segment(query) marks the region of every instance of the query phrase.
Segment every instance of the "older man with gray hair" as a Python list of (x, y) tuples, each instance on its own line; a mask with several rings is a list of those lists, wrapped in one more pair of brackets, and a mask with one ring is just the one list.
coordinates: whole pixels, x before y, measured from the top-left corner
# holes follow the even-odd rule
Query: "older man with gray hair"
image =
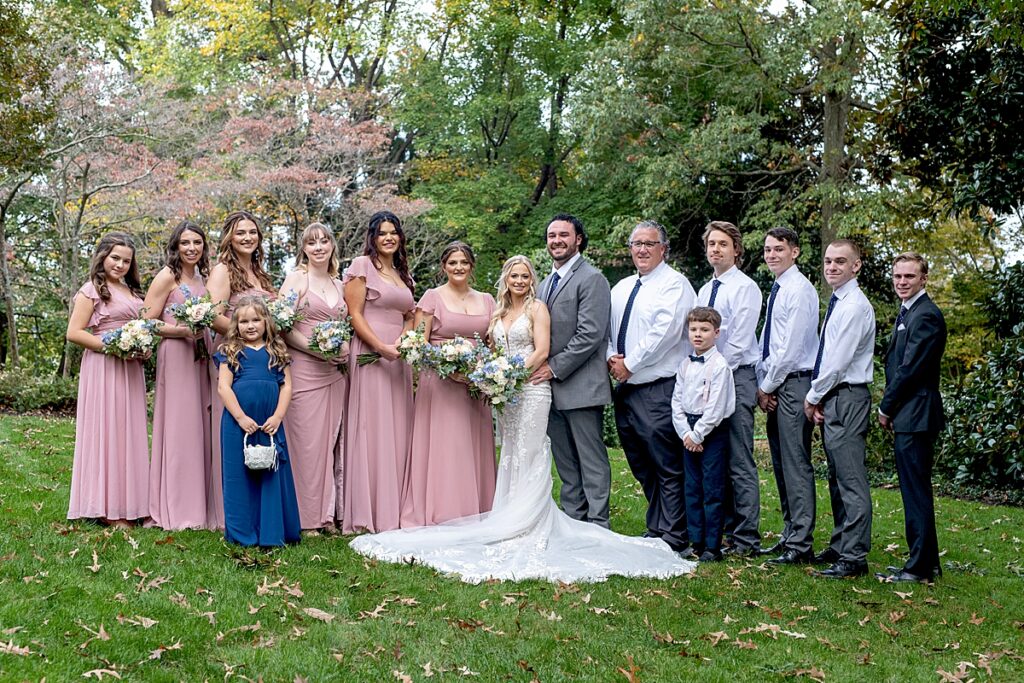
[(672, 422), (671, 403), (677, 368), (691, 349), (685, 333), (686, 316), (696, 301), (695, 291), (685, 276), (671, 267), (665, 260), (669, 250), (669, 241), (664, 227), (654, 221), (643, 221), (633, 229), (628, 245), (637, 273), (621, 280), (611, 291), (611, 314), (607, 356), (609, 371), (618, 384), (613, 393), (617, 431), (632, 472), (643, 488), (648, 503), (646, 536), (663, 538), (673, 549), (691, 556), (685, 518), (683, 448)]

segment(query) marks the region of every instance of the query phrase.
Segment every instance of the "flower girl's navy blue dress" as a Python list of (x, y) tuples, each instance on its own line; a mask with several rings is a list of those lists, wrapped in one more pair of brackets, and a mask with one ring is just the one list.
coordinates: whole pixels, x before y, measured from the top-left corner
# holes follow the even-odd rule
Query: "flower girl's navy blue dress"
[[(225, 536), (227, 540), (245, 546), (278, 546), (300, 540), (300, 524), (294, 483), (288, 457), (286, 437), (283, 423), (274, 436), (278, 454), (278, 468), (274, 470), (250, 470), (244, 465), (243, 446), (244, 432), (225, 408), (221, 422), (222, 475), (225, 517)], [(257, 350), (245, 347), (238, 355), (239, 366), (234, 372), (233, 391), (243, 411), (259, 424), (263, 424), (276, 410), (279, 396), (279, 387), (284, 381), (283, 370), (269, 367), (270, 356), (265, 347)], [(270, 437), (260, 430), (248, 439), (266, 445)], [(227, 361), (224, 354), (219, 352), (213, 356), (219, 365)]]

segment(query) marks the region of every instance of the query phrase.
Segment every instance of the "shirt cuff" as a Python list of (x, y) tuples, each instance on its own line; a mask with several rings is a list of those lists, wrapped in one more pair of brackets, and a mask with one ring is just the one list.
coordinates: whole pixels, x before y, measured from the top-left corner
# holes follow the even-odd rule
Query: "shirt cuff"
[(691, 430), (684, 434), (684, 440), (688, 436), (693, 443), (698, 445), (702, 443), (703, 438), (699, 437), (695, 431)]
[(883, 413), (881, 409), (878, 409), (878, 415), (887, 419), (892, 419), (890, 416), (884, 413)]

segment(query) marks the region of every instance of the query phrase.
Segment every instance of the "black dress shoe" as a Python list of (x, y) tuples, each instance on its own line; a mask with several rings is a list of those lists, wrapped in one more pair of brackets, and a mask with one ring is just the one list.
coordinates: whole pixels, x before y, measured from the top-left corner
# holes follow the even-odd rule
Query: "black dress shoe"
[(698, 555), (695, 551), (692, 546), (686, 546), (681, 549), (677, 550), (676, 551), (677, 556), (682, 559), (697, 559)]
[(711, 550), (705, 550), (697, 560), (702, 563), (713, 562), (717, 562), (722, 561), (723, 557), (722, 552)]
[(920, 576), (909, 572), (905, 570), (900, 570), (886, 574), (880, 572), (875, 575), (887, 583), (917, 582), (915, 583), (930, 583), (934, 581), (934, 577)]
[(815, 557), (812, 550), (808, 550), (803, 552), (793, 549), (786, 549), (781, 555), (767, 561), (769, 564), (782, 565), (810, 564), (814, 562)]
[(748, 546), (743, 547), (731, 546), (731, 547), (723, 549), (722, 554), (726, 556), (742, 558), (754, 557), (762, 554), (761, 549)]
[(648, 530), (643, 533), (642, 537), (645, 538), (661, 538), (661, 535), (656, 533), (649, 530)]
[(854, 562), (839, 560), (832, 565), (829, 569), (814, 572), (813, 576), (824, 578), (852, 578), (866, 575), (868, 571), (867, 562)]
[(839, 554), (831, 547), (827, 547), (827, 548), (813, 557), (814, 564), (832, 564), (839, 561)]
[(785, 552), (786, 548), (785, 544), (780, 541), (772, 546), (768, 548), (762, 548), (758, 549), (757, 554), (762, 556), (773, 555), (777, 555)]

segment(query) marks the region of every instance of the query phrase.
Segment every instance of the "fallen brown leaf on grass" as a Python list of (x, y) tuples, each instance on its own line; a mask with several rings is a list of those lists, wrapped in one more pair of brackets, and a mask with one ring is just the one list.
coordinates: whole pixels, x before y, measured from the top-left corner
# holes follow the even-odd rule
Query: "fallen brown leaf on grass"
[(92, 554), (93, 564), (87, 567), (94, 573), (98, 573), (98, 572), (102, 566), (98, 561), (98, 556), (97, 552), (93, 549)]
[(12, 641), (6, 642), (0, 641), (0, 654), (11, 654), (19, 656), (26, 656), (32, 653), (29, 647), (19, 647)]
[(413, 683), (412, 677), (398, 670), (393, 670), (392, 673), (393, 677), (402, 683)]
[(724, 631), (720, 631), (707, 634), (701, 637), (702, 639), (709, 640), (713, 648), (722, 641), (725, 640), (730, 640), (730, 636)]
[(626, 657), (628, 669), (621, 667), (617, 667), (617, 671), (623, 675), (629, 683), (639, 683), (640, 680), (638, 676), (640, 670), (634, 662), (632, 655), (627, 655)]
[(79, 649), (85, 649), (92, 641), (96, 640), (109, 641), (111, 636), (106, 632), (103, 624), (101, 623), (98, 630), (94, 630), (87, 626), (81, 623), (77, 624), (84, 630), (93, 635), (92, 636), (79, 645)]
[(94, 677), (99, 680), (102, 680), (106, 675), (120, 680), (122, 675), (111, 669), (95, 669), (86, 672), (81, 675), (85, 678), (90, 678)]
[(936, 671), (943, 683), (964, 683), (968, 680), (972, 680), (973, 672), (967, 670), (975, 668), (973, 664), (969, 662), (961, 661), (953, 672), (949, 672), (939, 668)]
[(259, 620), (255, 624), (242, 626), (231, 629), (225, 632), (219, 632), (216, 638), (216, 642), (222, 642), (229, 634), (240, 632), (254, 632), (261, 629), (261, 624)]
[(748, 640), (744, 641), (738, 639), (733, 641), (733, 644), (740, 649), (748, 649), (755, 650), (759, 648), (752, 640)]
[(156, 660), (161, 659), (164, 652), (178, 650), (182, 649), (182, 645), (179, 639), (173, 644), (169, 646), (165, 646), (161, 645), (156, 649), (151, 652), (148, 658), (150, 660)]
[(980, 626), (982, 624), (986, 621), (986, 617), (978, 617), (977, 614), (972, 612), (971, 618), (968, 621), (969, 623)]
[(793, 670), (792, 672), (788, 672), (786, 675), (794, 677), (806, 677), (818, 682), (823, 683), (825, 680), (824, 672), (816, 667), (813, 666), (805, 669), (804, 668)]
[(307, 607), (302, 610), (307, 616), (324, 622), (329, 623), (335, 619), (335, 615), (329, 613), (319, 609), (310, 607)]

